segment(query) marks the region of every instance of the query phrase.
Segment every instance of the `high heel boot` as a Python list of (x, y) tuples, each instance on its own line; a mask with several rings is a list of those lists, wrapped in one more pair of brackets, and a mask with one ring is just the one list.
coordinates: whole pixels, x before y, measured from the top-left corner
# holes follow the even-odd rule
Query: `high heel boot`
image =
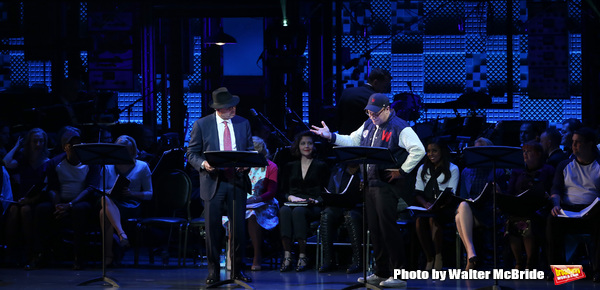
[(347, 211), (344, 216), (345, 220), (345, 225), (349, 234), (351, 244), (352, 252), (352, 263), (349, 267), (346, 272), (348, 274), (357, 273), (361, 271), (363, 267), (363, 251), (362, 244), (363, 240), (362, 225), (362, 220), (361, 215), (355, 212), (351, 211)]
[(334, 252), (333, 245), (333, 229), (329, 219), (329, 215), (324, 212), (321, 216), (320, 224), (321, 242), (323, 246), (323, 263), (318, 270), (320, 273), (326, 272), (330, 272), (333, 268), (333, 250)]

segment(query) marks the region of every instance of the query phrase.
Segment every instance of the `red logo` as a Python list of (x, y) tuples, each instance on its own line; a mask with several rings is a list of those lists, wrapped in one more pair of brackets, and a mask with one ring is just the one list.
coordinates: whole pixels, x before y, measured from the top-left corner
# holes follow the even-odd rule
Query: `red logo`
[(558, 285), (577, 280), (582, 279), (586, 277), (581, 265), (551, 265), (552, 272), (554, 273), (554, 281), (555, 285)]
[(389, 142), (389, 141), (391, 137), (391, 132), (386, 132), (385, 129), (382, 133), (382, 140), (385, 142)]

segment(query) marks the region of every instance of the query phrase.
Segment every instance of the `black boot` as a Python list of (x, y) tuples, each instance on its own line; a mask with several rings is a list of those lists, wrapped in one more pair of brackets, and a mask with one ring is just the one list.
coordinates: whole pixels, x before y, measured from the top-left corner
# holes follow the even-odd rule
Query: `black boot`
[(352, 251), (352, 263), (349, 267), (346, 272), (348, 274), (357, 273), (361, 271), (363, 267), (363, 260), (362, 255), (363, 251), (362, 244), (362, 219), (360, 216), (360, 214), (354, 211), (346, 211), (344, 216), (345, 220), (345, 225), (347, 229), (350, 239)]
[(327, 272), (333, 270), (333, 230), (332, 225), (329, 218), (329, 215), (324, 212), (321, 216), (320, 225), (321, 238), (321, 242), (323, 246), (323, 263), (318, 270), (320, 273)]

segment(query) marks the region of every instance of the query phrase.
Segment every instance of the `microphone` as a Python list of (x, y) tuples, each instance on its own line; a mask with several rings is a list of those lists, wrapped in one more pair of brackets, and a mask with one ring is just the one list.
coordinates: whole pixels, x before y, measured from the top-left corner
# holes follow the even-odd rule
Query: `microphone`
[(255, 109), (253, 107), (252, 109), (251, 107), (250, 112), (253, 117), (259, 117), (259, 116)]
[(407, 84), (411, 93), (413, 92), (412, 86), (412, 82), (411, 81), (407, 81)]

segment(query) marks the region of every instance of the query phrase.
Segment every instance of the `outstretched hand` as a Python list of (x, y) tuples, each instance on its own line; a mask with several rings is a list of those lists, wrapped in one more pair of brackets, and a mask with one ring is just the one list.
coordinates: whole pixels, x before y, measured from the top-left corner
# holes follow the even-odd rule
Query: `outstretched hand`
[(321, 137), (325, 138), (325, 139), (329, 140), (332, 138), (332, 134), (327, 126), (324, 121), (321, 121), (321, 123), (323, 127), (318, 127), (314, 125), (310, 126), (313, 128), (310, 131)]

